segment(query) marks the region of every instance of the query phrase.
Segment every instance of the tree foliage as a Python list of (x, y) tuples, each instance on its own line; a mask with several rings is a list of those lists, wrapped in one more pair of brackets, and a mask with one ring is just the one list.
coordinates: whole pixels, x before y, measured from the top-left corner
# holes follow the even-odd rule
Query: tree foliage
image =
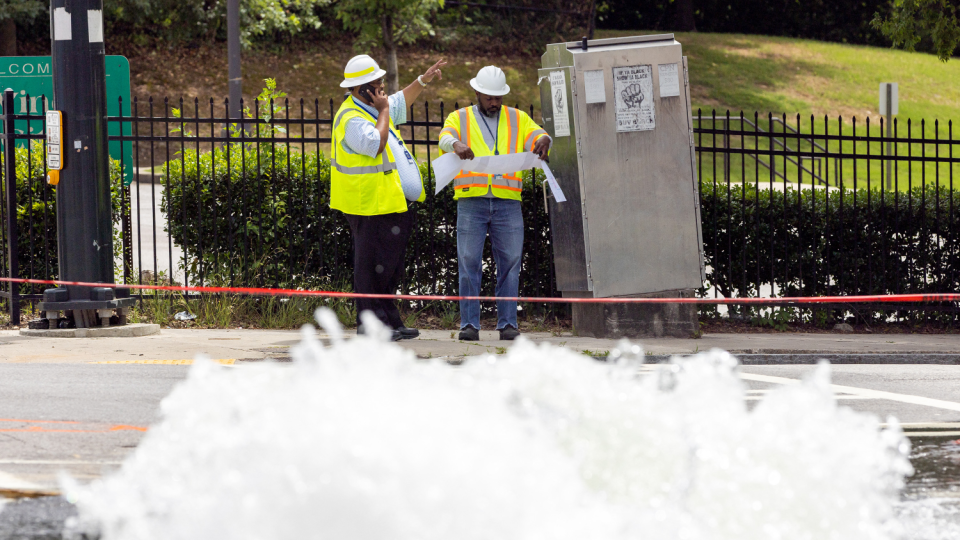
[(438, 9), (443, 7), (443, 0), (341, 0), (335, 4), (337, 18), (342, 21), (345, 29), (356, 32), (358, 36), (354, 47), (359, 50), (367, 50), (373, 45), (381, 45), (387, 54), (386, 64), (387, 72), (386, 80), (388, 92), (393, 93), (399, 89), (398, 72), (396, 52), (398, 46), (413, 43), (424, 37), (434, 35), (434, 30), (430, 18)]
[(9, 19), (13, 19), (19, 22), (24, 22), (31, 21), (41, 14), (46, 12), (48, 3), (41, 0), (0, 0), (0, 20)]
[(921, 41), (928, 40), (932, 42), (933, 49), (941, 61), (946, 62), (952, 55), (960, 41), (960, 23), (957, 18), (956, 6), (950, 0), (894, 0), (892, 13), (885, 19), (878, 12), (870, 23), (892, 42), (894, 47), (900, 47), (912, 52)]
[[(178, 0), (116, 0), (105, 5), (105, 16), (114, 31), (129, 31), (136, 36), (157, 38), (172, 42), (186, 42), (201, 39), (212, 40), (226, 38), (226, 0), (209, 0), (186, 2)], [(281, 34), (294, 35), (308, 29), (317, 29), (323, 24), (317, 13), (317, 8), (328, 5), (330, 0), (240, 0), (241, 41), (245, 47), (260, 38), (274, 38)]]

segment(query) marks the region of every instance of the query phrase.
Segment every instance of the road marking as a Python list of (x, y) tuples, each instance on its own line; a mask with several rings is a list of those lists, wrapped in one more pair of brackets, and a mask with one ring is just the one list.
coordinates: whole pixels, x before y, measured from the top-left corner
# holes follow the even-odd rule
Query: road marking
[(0, 471), (0, 490), (31, 490), (38, 489), (42, 486), (19, 478), (11, 474)]
[[(960, 429), (960, 423), (956, 422), (921, 422), (919, 423), (901, 423), (898, 425), (904, 429), (950, 429), (948, 428)], [(884, 427), (888, 427), (888, 424), (880, 424)]]
[[(123, 461), (94, 461), (72, 460), (30, 460), (8, 459), (0, 459), (0, 465), (115, 465), (117, 466), (122, 465)], [(7, 474), (0, 471), (0, 485), (5, 485), (2, 475)]]
[[(829, 386), (837, 393), (849, 394), (878, 399), (894, 401), (960, 412), (960, 403), (917, 396), (848, 386), (832, 384)], [(741, 373), (741, 379), (776, 384), (799, 384), (801, 380), (775, 376)]]
[(960, 436), (960, 431), (904, 431), (904, 435), (911, 437), (926, 436), (948, 436), (952, 437), (956, 436)]
[[(4, 428), (0, 427), (0, 433), (16, 432), (39, 433), (106, 433), (122, 431), (138, 431), (143, 432), (147, 431), (147, 427), (122, 424), (116, 424), (112, 425), (95, 422), (61, 421), (37, 420), (13, 419), (0, 419), (0, 423), (11, 423), (28, 424), (25, 426), (10, 428)], [(36, 424), (51, 424), (77, 426), (84, 425), (91, 427), (95, 427), (97, 429), (61, 428), (52, 428)]]
[[(838, 400), (864, 400), (877, 399), (870, 396), (854, 395), (840, 394), (842, 395), (835, 395), (834, 398)], [(753, 400), (760, 400), (764, 399), (764, 396), (753, 395), (744, 397), (744, 400), (748, 401)]]
[[(92, 364), (136, 364), (159, 365), (192, 365), (195, 361), (192, 359), (169, 359), (167, 360), (132, 360), (110, 361), (100, 361), (88, 362)], [(221, 365), (234, 365), (237, 359), (216, 359), (212, 361)]]

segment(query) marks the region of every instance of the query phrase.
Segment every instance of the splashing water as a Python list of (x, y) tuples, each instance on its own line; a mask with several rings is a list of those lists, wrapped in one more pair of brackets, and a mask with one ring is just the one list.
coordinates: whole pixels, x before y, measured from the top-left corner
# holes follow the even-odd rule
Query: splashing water
[(381, 332), (345, 341), (332, 313), (322, 312), (317, 317), (334, 341), (323, 348), (311, 327), (304, 327), (302, 342), (293, 349), (294, 365), (261, 364), (231, 369), (200, 361), (162, 404), (162, 418), (117, 472), (85, 487), (65, 477), (67, 498), (78, 505), (81, 516), (69, 526), (73, 534), (98, 530), (104, 540), (211, 539), (487, 540), (648, 539), (664, 540), (887, 539), (900, 535), (893, 511), (905, 475), (910, 474), (909, 445), (897, 426), (883, 430), (875, 417), (838, 407), (829, 389), (829, 367), (821, 364), (806, 382), (771, 391), (751, 412), (747, 410), (735, 358), (719, 350), (673, 361), (648, 375), (640, 375), (638, 349), (621, 345), (617, 362), (601, 363), (553, 345), (518, 341), (505, 356), (470, 359), (457, 368), (440, 361), (417, 361), (412, 353), (385, 341)]

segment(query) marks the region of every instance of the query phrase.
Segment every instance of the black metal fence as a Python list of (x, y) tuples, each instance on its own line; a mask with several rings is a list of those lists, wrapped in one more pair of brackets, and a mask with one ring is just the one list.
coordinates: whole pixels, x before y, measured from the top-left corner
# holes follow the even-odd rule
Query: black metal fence
[[(953, 175), (960, 159), (955, 157), (952, 124), (896, 122), (890, 127), (870, 121), (704, 114), (694, 117), (707, 280), (700, 295), (765, 296), (872, 294), (956, 291), (960, 250)], [(328, 208), (330, 127), (338, 104), (333, 101), (255, 101), (243, 118), (230, 118), (228, 102), (139, 99), (120, 105), (121, 114), (108, 120), (123, 127), (109, 140), (121, 142), (119, 158), (130, 166), (114, 168), (117, 279), (129, 283), (160, 283), (349, 288), (352, 269), (350, 234), (342, 215)], [(11, 115), (6, 96), (4, 133), (33, 121), (35, 128), (12, 136), (22, 148), (14, 152), (5, 135), (1, 215), (6, 226), (0, 238), (7, 259), (0, 266), (3, 275), (47, 279), (57, 277), (54, 191), (45, 181), (42, 111)], [(457, 293), (455, 204), (448, 192), (434, 197), (431, 166), (444, 116), (453, 110), (425, 103), (411, 106), (400, 132), (420, 162), (430, 197), (416, 207), (419, 222), (410, 242), (404, 291), (431, 294)], [(533, 170), (524, 174), (529, 188), (524, 198), (525, 238), (521, 295), (556, 296), (549, 228), (542, 187)], [(7, 287), (5, 298), (35, 299), (43, 287)], [(489, 255), (484, 294), (492, 294), (494, 265)], [(916, 312), (913, 306), (894, 306), (901, 315)], [(536, 119), (533, 105), (525, 108)]]

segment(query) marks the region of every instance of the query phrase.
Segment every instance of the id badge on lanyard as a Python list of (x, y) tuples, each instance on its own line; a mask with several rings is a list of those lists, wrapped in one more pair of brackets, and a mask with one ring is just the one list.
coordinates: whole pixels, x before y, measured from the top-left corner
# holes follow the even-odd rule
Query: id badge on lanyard
[(408, 162), (411, 165), (415, 165), (415, 160), (405, 146), (403, 149)]

